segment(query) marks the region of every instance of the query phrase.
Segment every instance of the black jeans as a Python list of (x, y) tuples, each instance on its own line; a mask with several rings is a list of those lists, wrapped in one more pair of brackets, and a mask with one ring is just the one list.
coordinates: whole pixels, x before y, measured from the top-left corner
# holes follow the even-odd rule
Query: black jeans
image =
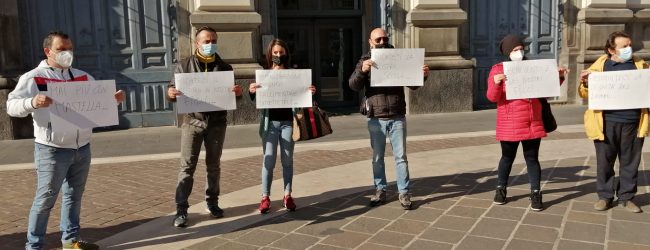
[[(637, 137), (637, 123), (622, 123), (606, 121), (604, 125), (604, 129), (605, 141), (594, 141), (596, 151), (597, 165), (597, 192), (599, 199), (612, 200), (616, 191), (619, 201), (624, 201), (631, 200), (635, 195), (637, 191), (637, 178), (644, 139)], [(619, 159), (619, 172), (620, 180), (617, 186), (614, 180), (615, 173), (614, 166), (617, 156)]]
[(499, 163), (498, 170), (498, 185), (505, 187), (507, 186), (509, 177), (513, 163), (515, 158), (520, 141), (523, 146), (523, 152), (527, 167), (531, 190), (540, 190), (541, 188), (540, 183), (541, 169), (538, 158), (539, 150), (541, 141), (541, 137), (537, 139), (511, 142), (509, 141), (501, 141), (502, 156)]

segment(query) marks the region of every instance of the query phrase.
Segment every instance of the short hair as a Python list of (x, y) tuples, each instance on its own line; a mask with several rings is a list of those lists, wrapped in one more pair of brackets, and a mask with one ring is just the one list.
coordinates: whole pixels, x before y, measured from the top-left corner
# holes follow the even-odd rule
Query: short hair
[(604, 51), (606, 54), (611, 56), (609, 49), (615, 50), (616, 46), (615, 39), (619, 37), (622, 37), (630, 39), (630, 35), (623, 31), (616, 31), (612, 33), (611, 33), (608, 38), (605, 45)]
[(68, 34), (58, 31), (53, 31), (49, 33), (48, 33), (43, 42), (43, 48), (50, 48), (55, 37), (59, 37), (59, 38), (68, 40), (69, 38)]
[(201, 26), (203, 27), (198, 28), (195, 34), (195, 37), (197, 37), (200, 32), (205, 31), (206, 31), (206, 30), (216, 34), (216, 30), (210, 27), (206, 26)]

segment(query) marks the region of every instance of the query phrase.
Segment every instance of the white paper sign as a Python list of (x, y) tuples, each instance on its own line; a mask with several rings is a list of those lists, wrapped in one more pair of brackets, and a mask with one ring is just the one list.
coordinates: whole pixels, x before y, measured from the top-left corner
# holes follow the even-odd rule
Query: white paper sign
[(375, 64), (371, 69), (371, 87), (377, 87), (404, 86), (423, 86), (424, 81), (422, 68), (424, 64), (424, 54), (425, 50), (421, 48), (413, 49), (371, 49), (371, 59)]
[(588, 83), (589, 109), (602, 110), (632, 109), (641, 108), (646, 108), (650, 107), (650, 69), (644, 69), (642, 70), (630, 70), (602, 72), (594, 72), (589, 75)]
[(183, 93), (177, 97), (177, 112), (181, 114), (188, 113), (228, 110), (232, 110), (236, 109), (236, 101), (235, 93), (231, 90), (234, 85), (234, 75), (233, 71), (221, 71), (217, 72), (178, 73), (174, 75), (175, 81), (176, 89)]
[(256, 91), (256, 106), (258, 109), (277, 108), (287, 108), (312, 107), (312, 96), (309, 87), (311, 84), (311, 69), (287, 69), (285, 70), (256, 70), (256, 83), (261, 86)]
[(46, 95), (53, 99), (53, 103), (48, 107), (53, 131), (66, 131), (75, 130), (81, 128), (86, 129), (96, 127), (119, 125), (117, 106), (117, 102), (115, 99), (116, 85), (114, 80), (101, 80), (97, 81), (85, 81), (63, 82), (49, 83)]
[(555, 59), (540, 59), (538, 60), (510, 61), (503, 63), (504, 69), (504, 73), (507, 77), (506, 84), (506, 100), (561, 96), (559, 77), (557, 66)]

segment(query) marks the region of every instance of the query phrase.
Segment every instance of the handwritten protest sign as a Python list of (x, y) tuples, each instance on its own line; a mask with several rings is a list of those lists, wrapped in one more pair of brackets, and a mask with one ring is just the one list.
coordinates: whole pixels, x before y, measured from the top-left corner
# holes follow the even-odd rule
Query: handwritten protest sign
[(183, 93), (177, 97), (177, 113), (183, 113), (204, 112), (226, 110), (232, 110), (236, 109), (235, 93), (231, 90), (234, 85), (234, 76), (233, 71), (222, 71), (218, 72), (179, 73), (174, 75), (176, 88)]
[(371, 59), (375, 64), (371, 69), (371, 87), (377, 87), (404, 86), (423, 86), (424, 81), (422, 68), (424, 64), (424, 49), (420, 48), (414, 49), (372, 49), (371, 54)]
[(540, 59), (538, 60), (510, 61), (503, 63), (504, 69), (504, 73), (507, 77), (506, 84), (506, 100), (533, 98), (560, 96), (560, 85), (557, 64), (554, 59)]
[(631, 109), (642, 108), (646, 108), (650, 107), (650, 69), (644, 69), (642, 70), (630, 70), (602, 72), (594, 72), (589, 75), (588, 83), (589, 109), (602, 110)]
[(48, 90), (46, 95), (53, 99), (53, 103), (48, 107), (53, 131), (66, 131), (75, 130), (81, 128), (86, 129), (95, 127), (110, 126), (119, 124), (117, 107), (117, 103), (115, 99), (116, 86), (114, 80), (103, 80), (99, 81), (88, 81), (60, 82), (48, 84)]
[(309, 87), (311, 84), (311, 69), (288, 69), (286, 70), (256, 70), (256, 83), (261, 86), (256, 91), (256, 105), (257, 109), (276, 108), (312, 107), (312, 96)]

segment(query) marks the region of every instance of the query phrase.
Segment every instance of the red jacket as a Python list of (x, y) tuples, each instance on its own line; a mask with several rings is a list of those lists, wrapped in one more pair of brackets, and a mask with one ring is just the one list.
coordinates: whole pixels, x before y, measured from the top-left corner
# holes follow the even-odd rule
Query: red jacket
[(496, 139), (500, 141), (520, 141), (541, 138), (546, 136), (541, 113), (541, 104), (538, 99), (524, 99), (506, 100), (506, 94), (505, 81), (498, 85), (494, 83), (494, 75), (501, 74), (504, 72), (502, 63), (498, 63), (491, 68), (488, 79), (488, 83), (487, 98), (491, 101), (497, 103)]

